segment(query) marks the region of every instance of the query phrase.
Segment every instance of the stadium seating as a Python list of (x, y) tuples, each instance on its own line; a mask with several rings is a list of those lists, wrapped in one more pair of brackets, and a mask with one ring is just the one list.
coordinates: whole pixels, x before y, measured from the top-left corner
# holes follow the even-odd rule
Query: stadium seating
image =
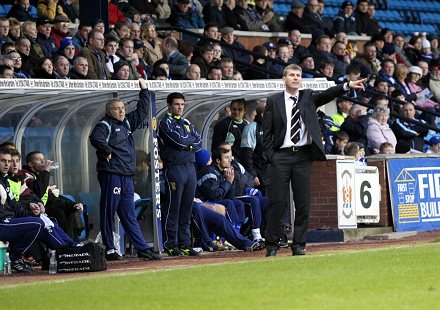
[[(376, 9), (375, 17), (378, 21), (381, 27), (388, 28), (395, 32), (400, 32), (407, 36), (411, 35), (415, 32), (426, 32), (429, 34), (440, 33), (440, 1), (426, 0), (374, 0)], [(338, 14), (341, 5), (344, 0), (325, 0), (325, 7), (323, 15), (327, 18), (331, 18)], [(281, 15), (287, 15), (290, 10), (290, 5), (291, 1), (287, 0), (274, 0), (274, 11)], [(305, 4), (308, 0), (300, 0)], [(426, 11), (429, 7), (429, 12)]]

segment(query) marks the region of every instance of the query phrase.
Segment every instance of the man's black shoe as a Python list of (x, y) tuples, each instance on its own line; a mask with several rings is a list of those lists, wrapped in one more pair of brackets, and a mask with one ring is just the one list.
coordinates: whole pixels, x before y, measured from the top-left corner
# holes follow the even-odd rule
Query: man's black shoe
[(266, 253), (266, 257), (273, 257), (277, 256), (277, 250), (275, 249), (267, 249)]
[(120, 256), (116, 251), (112, 251), (114, 252), (108, 253), (106, 255), (106, 260), (109, 261), (117, 261), (122, 260), (122, 256)]
[(165, 252), (170, 256), (182, 256), (184, 255), (182, 251), (177, 247), (172, 248), (168, 248), (164, 247)]
[(290, 245), (286, 242), (282, 240), (281, 239), (278, 243), (278, 246), (281, 248), (288, 248), (289, 246)]
[(140, 259), (149, 260), (162, 260), (162, 257), (159, 255), (153, 252), (151, 248), (149, 248), (147, 249), (142, 251), (138, 251), (138, 254), (137, 254)]
[(297, 248), (292, 248), (292, 254), (293, 256), (300, 255), (306, 255), (306, 250), (305, 248), (295, 247)]
[(28, 266), (27, 266), (22, 259), (18, 259), (12, 263), (11, 267), (19, 273), (33, 273), (34, 271), (35, 270)]
[(183, 253), (184, 255), (193, 256), (199, 256), (200, 254), (200, 253), (196, 251), (190, 246), (181, 246), (180, 249)]

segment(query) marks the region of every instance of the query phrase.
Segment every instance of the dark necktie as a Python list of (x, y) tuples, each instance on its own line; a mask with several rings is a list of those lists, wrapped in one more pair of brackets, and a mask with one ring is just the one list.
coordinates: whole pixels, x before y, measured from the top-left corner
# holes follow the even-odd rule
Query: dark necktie
[(291, 141), (295, 144), (299, 143), (300, 138), (300, 131), (301, 127), (300, 122), (300, 114), (297, 103), (297, 98), (292, 96), (290, 97), (293, 101), (292, 111), (291, 118), (291, 135), (290, 133)]

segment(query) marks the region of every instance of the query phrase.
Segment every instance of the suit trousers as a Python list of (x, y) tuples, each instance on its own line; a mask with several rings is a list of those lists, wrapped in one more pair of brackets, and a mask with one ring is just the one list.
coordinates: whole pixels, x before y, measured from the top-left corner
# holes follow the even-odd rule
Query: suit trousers
[(310, 209), (310, 179), (312, 159), (312, 154), (309, 146), (305, 146), (296, 151), (291, 148), (286, 148), (275, 150), (271, 159), (271, 167), (269, 191), (270, 204), (267, 217), (266, 238), (266, 249), (279, 249), (278, 243), (282, 235), (281, 228), (282, 218), (290, 204), (291, 203), (287, 203), (289, 195), (289, 181), (291, 184), (295, 206), (295, 215), (293, 241), (293, 247), (304, 247), (306, 242)]

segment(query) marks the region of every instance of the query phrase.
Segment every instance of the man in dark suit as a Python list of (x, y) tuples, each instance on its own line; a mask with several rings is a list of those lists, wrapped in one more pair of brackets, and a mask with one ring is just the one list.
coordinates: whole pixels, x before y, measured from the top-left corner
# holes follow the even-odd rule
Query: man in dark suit
[(298, 65), (292, 64), (284, 68), (283, 79), (286, 85), (286, 90), (268, 98), (265, 113), (263, 119), (263, 147), (271, 165), (269, 192), (270, 203), (266, 233), (266, 256), (276, 256), (279, 246), (278, 242), (281, 236), (280, 226), (281, 218), (287, 206), (287, 199), (289, 182), (291, 182), (295, 207), (295, 219), (292, 251), (292, 255), (304, 255), (308, 225), (310, 205), (310, 179), (312, 160), (326, 160), (323, 147), (316, 109), (351, 89), (364, 89), (364, 83), (366, 79), (350, 82), (332, 87), (322, 92), (315, 92), (306, 89), (300, 91), (302, 71)]

